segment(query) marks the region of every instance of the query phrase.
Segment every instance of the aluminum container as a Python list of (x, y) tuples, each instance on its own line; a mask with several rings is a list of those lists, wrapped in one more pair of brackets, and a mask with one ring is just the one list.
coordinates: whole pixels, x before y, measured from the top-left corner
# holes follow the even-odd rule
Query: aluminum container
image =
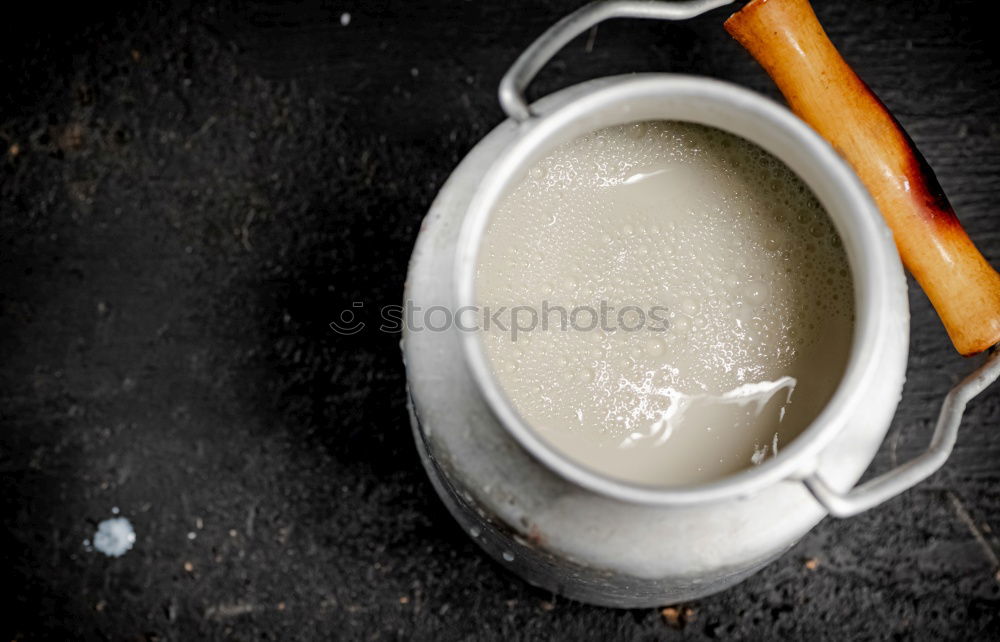
[(562, 45), (603, 19), (617, 17), (683, 19), (729, 3), (713, 0), (698, 2), (607, 2), (590, 5), (560, 21), (525, 52), (502, 81), (499, 100), (510, 118), (487, 135), (458, 166), (442, 188), (423, 223), (410, 264), (405, 294), (410, 310), (438, 306), (453, 311), (475, 303), (475, 265), (483, 232), (498, 202), (535, 162), (560, 145), (599, 128), (645, 120), (682, 120), (712, 126), (751, 140), (789, 165), (815, 193), (840, 233), (854, 277), (856, 324), (848, 366), (834, 397), (811, 425), (775, 457), (714, 483), (682, 488), (649, 488), (608, 478), (565, 457), (536, 435), (512, 407), (492, 374), (479, 334), (452, 327), (441, 331), (404, 330), (403, 347), (414, 436), (426, 470), (448, 509), (473, 539), (502, 564), (531, 583), (581, 601), (616, 607), (647, 607), (693, 599), (722, 590), (746, 578), (790, 548), (828, 513), (843, 517), (870, 508), (925, 478), (940, 466), (951, 452), (964, 404), (997, 376), (1000, 362), (995, 354), (948, 395), (929, 450), (917, 459), (855, 488), (884, 438), (901, 395), (907, 358), (909, 316), (904, 273), (889, 230), (860, 181), (828, 144), (786, 108), (739, 86), (706, 78), (664, 74), (629, 75), (596, 80), (570, 87), (527, 106), (522, 91), (541, 67)]

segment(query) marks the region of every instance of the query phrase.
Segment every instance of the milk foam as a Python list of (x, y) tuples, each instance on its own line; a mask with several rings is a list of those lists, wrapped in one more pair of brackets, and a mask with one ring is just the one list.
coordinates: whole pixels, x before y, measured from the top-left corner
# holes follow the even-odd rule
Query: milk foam
[(812, 192), (782, 162), (747, 141), (721, 131), (688, 123), (656, 122), (606, 128), (561, 147), (530, 169), (493, 214), (480, 254), (476, 286), (481, 306), (575, 307), (659, 309), (669, 328), (649, 320), (638, 330), (619, 327), (613, 312), (605, 329), (562, 330), (556, 314), (545, 331), (539, 328), (515, 336), (496, 327), (482, 333), (487, 352), (503, 389), (527, 423), (556, 448), (586, 466), (617, 479), (664, 487), (711, 481), (773, 457), (813, 420), (832, 396), (846, 365), (853, 328), (852, 280), (841, 241)]

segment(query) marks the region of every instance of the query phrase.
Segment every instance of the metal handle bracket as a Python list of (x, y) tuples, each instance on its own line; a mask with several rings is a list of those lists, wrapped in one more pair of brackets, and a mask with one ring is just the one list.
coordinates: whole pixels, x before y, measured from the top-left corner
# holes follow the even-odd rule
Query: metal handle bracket
[(954, 448), (961, 419), (967, 403), (1000, 377), (1000, 351), (995, 347), (990, 349), (987, 359), (980, 367), (953, 388), (945, 398), (935, 428), (930, 445), (925, 452), (913, 459), (849, 491), (842, 493), (832, 488), (815, 473), (803, 481), (808, 489), (830, 514), (839, 517), (852, 516), (880, 504), (919, 483), (937, 471), (946, 461)]
[(574, 38), (599, 23), (609, 19), (620, 18), (655, 19), (676, 21), (689, 19), (724, 5), (730, 4), (735, 0), (696, 0), (685, 2), (674, 2), (647, 0), (611, 0), (593, 2), (568, 15), (553, 25), (531, 44), (518, 58), (501, 80), (498, 93), (501, 106), (506, 114), (515, 121), (522, 122), (531, 118), (532, 114), (524, 95), (525, 90), (535, 76), (554, 55)]

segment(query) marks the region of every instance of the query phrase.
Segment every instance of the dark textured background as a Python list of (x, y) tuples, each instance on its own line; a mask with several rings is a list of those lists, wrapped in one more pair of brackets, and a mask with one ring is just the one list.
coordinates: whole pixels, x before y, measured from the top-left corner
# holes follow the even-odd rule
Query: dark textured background
[[(208, 637), (243, 639), (709, 639), (989, 639), (1000, 635), (1000, 396), (995, 388), (975, 403), (947, 468), (913, 491), (855, 519), (824, 521), (790, 553), (738, 588), (688, 605), (687, 622), (672, 627), (657, 610), (614, 611), (575, 604), (528, 587), (485, 558), (442, 509), (420, 467), (406, 418), (398, 337), (374, 333), (340, 338), (326, 327), (349, 302), (394, 303), (400, 299), (407, 260), (424, 211), (453, 166), (500, 118), (494, 92), (501, 73), (535, 35), (579, 3), (568, 2), (416, 2), (160, 5), (118, 11), (105, 3), (31, 4), (26, 15), (5, 17), (0, 40), (0, 505), (4, 521), (0, 634), (6, 639), (188, 640)], [(1000, 261), (1000, 72), (993, 3), (960, 1), (815, 2), (833, 38), (920, 144), (969, 230), (995, 265)], [(721, 28), (725, 10), (686, 24), (614, 22), (573, 43), (536, 83), (538, 93), (597, 75), (638, 70), (678, 70), (725, 78), (774, 95), (766, 77)], [(944, 390), (972, 365), (955, 356), (921, 292), (911, 287), (914, 329), (908, 382), (900, 411), (874, 471), (920, 452)], [(139, 541), (125, 557), (113, 560), (82, 546), (115, 505), (135, 524)]]

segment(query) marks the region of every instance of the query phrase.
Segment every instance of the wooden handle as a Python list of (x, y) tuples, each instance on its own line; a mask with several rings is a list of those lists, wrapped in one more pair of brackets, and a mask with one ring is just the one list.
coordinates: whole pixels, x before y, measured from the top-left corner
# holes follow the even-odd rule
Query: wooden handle
[(903, 263), (920, 284), (940, 316), (956, 349), (965, 356), (979, 353), (1000, 341), (1000, 276), (983, 257), (963, 229), (931, 169), (895, 118), (842, 58), (825, 33), (807, 0), (754, 0), (726, 21), (725, 29), (749, 51), (776, 83), (792, 110), (823, 136), (853, 167), (873, 197), (894, 235)]

